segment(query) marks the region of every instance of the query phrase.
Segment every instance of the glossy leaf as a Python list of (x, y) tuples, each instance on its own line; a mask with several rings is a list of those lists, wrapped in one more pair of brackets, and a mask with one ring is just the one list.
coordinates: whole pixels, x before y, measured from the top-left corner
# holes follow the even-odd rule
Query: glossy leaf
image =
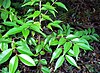
[(64, 56), (68, 50), (69, 51), (72, 46), (72, 43), (70, 42), (66, 42), (64, 45), (64, 54), (63, 52)]
[(59, 41), (58, 45), (63, 45), (66, 41), (67, 40), (63, 37), (61, 37)]
[(78, 67), (76, 62), (75, 61), (71, 56), (67, 55), (65, 56), (67, 61), (72, 65)]
[(70, 56), (75, 56), (74, 53), (75, 52), (71, 49), (70, 49), (67, 54)]
[(66, 37), (67, 40), (71, 40), (77, 38), (77, 36), (71, 34)]
[(1, 53), (0, 54), (0, 64), (1, 64), (7, 61), (11, 55), (12, 53), (12, 49), (8, 49), (6, 50)]
[(58, 48), (53, 52), (52, 57), (50, 61), (50, 63), (55, 59), (59, 57), (62, 52), (62, 48)]
[(45, 66), (42, 66), (41, 71), (44, 73), (50, 73), (50, 69)]
[(55, 70), (54, 71), (58, 69), (56, 68), (58, 68), (63, 64), (64, 60), (64, 56), (60, 56), (57, 61), (55, 66)]
[(84, 50), (92, 50), (89, 45), (87, 45), (83, 43), (77, 43), (77, 44), (79, 47), (80, 48)]
[(78, 45), (74, 44), (73, 48), (74, 54), (77, 60), (78, 60), (78, 56), (80, 52), (79, 47)]
[(10, 7), (11, 3), (11, 1), (9, 0), (4, 0), (3, 2), (3, 6), (5, 9)]
[(18, 66), (18, 58), (19, 57), (15, 56), (11, 58), (9, 65), (9, 73), (15, 73), (16, 70)]
[(67, 12), (68, 10), (64, 4), (60, 2), (55, 2), (55, 4), (65, 9), (66, 9)]
[(22, 54), (18, 55), (18, 56), (22, 63), (23, 63), (28, 66), (36, 66), (36, 65), (33, 59), (29, 56), (25, 54)]

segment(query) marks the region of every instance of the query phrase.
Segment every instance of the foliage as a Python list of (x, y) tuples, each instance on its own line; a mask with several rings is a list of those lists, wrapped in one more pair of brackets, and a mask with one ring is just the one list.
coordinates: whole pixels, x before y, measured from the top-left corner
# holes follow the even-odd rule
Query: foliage
[[(58, 13), (56, 6), (58, 6), (68, 11), (68, 10), (64, 4), (60, 2), (52, 0), (51, 1), (51, 2), (42, 3), (42, 1), (40, 0), (24, 0), (24, 5), (23, 3), (21, 7), (26, 8), (28, 5), (29, 7), (29, 8), (26, 13), (22, 16), (18, 15), (18, 13), (15, 9), (10, 6), (11, 5), (11, 1), (9, 0), (1, 0), (0, 3), (1, 11), (0, 9), (1, 14), (1, 18), (2, 22), (0, 24), (0, 51), (1, 49), (0, 58), (0, 64), (2, 64), (8, 61), (8, 59), (10, 59), (9, 63), (9, 73), (20, 73), (17, 69), (19, 64), (19, 60), (23, 63), (28, 66), (40, 66), (41, 71), (44, 73), (50, 73), (50, 67), (47, 67), (47, 60), (42, 58), (38, 59), (38, 56), (43, 56), (47, 53), (46, 52), (51, 54), (52, 56), (50, 62), (50, 64), (55, 61), (56, 61), (54, 71), (55, 71), (61, 66), (62, 66), (65, 61), (65, 60), (70, 64), (78, 68), (80, 68), (79, 67), (76, 62), (78, 59), (80, 52), (81, 48), (83, 50), (87, 50), (91, 51), (93, 50), (93, 46), (89, 45), (90, 40), (91, 42), (95, 41), (99, 42), (98, 38), (99, 36), (95, 33), (95, 29), (90, 29), (78, 31), (77, 30), (73, 31), (73, 27), (72, 29), (68, 24), (66, 25), (62, 24), (62, 21), (53, 19), (55, 17), (56, 17), (56, 13)], [(45, 32), (44, 34), (43, 28), (47, 29), (52, 30), (52, 33), (48, 35)], [(54, 29), (52, 28), (56, 28), (59, 30), (55, 30), (59, 33), (55, 33)], [(3, 67), (2, 72), (3, 73), (4, 69), (7, 72), (8, 72), (8, 70), (5, 68), (4, 68)], [(48, 22), (48, 23), (43, 25), (44, 22)], [(39, 39), (39, 38), (41, 36), (43, 38)], [(52, 48), (52, 47), (56, 47), (57, 48)], [(37, 36), (39, 36), (39, 37), (35, 38)], [(33, 8), (33, 9), (31, 8), (32, 6)], [(38, 8), (38, 9), (36, 8), (37, 6)], [(57, 62), (56, 60), (54, 59), (57, 59)], [(75, 57), (76, 59), (73, 58)], [(52, 17), (53, 15), (54, 17)]]

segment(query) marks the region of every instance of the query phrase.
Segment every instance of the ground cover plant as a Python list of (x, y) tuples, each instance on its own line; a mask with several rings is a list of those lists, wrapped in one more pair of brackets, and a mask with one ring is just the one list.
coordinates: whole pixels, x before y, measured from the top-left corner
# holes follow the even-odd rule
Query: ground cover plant
[[(81, 51), (87, 52), (88, 51), (93, 51), (94, 49), (89, 43), (93, 42), (94, 41), (99, 42), (99, 35), (95, 33), (95, 29), (94, 28), (90, 28), (83, 30), (77, 30), (69, 26), (71, 25), (67, 24), (64, 24), (64, 22), (56, 18), (59, 13), (59, 11), (57, 11), (57, 7), (59, 7), (63, 9), (66, 13), (68, 11), (67, 7), (62, 3), (56, 0), (47, 1), (37, 0), (25, 0), (21, 3), (20, 4), (14, 3), (10, 0), (1, 0), (0, 3), (0, 7), (1, 7), (0, 11), (1, 15), (0, 32), (0, 66), (8, 62), (8, 64), (4, 69), (2, 66), (1, 72), (4, 73), (23, 73), (23, 71), (19, 69), (19, 65), (22, 64), (22, 65), (25, 64), (25, 66), (36, 68), (36, 72), (39, 73), (43, 72), (44, 73), (48, 73), (57, 72), (61, 66), (65, 63), (74, 66), (78, 69), (80, 69), (80, 67), (77, 63), (79, 56), (80, 58), (79, 54), (81, 54)], [(23, 14), (23, 11), (18, 11), (13, 7), (17, 7), (18, 6), (24, 10), (25, 10)], [(44, 56), (48, 54), (49, 61), (46, 57)], [(22, 12), (23, 15), (19, 14)]]

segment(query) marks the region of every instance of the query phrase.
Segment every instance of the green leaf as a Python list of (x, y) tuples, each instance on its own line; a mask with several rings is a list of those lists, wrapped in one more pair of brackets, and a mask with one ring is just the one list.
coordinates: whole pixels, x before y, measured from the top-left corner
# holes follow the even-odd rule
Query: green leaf
[(32, 45), (36, 46), (37, 44), (35, 39), (34, 38), (30, 38), (29, 40), (29, 44)]
[(0, 54), (0, 64), (1, 64), (7, 61), (11, 55), (12, 53), (12, 49), (8, 49), (6, 50), (1, 53)]
[(23, 40), (24, 41), (20, 41), (15, 44), (18, 44), (18, 47), (15, 49), (17, 49), (19, 53), (24, 54), (26, 54), (30, 56), (33, 56), (33, 54), (30, 50), (30, 49), (25, 41)]
[(45, 59), (41, 59), (40, 62), (42, 65), (47, 65), (47, 61)]
[(11, 58), (9, 65), (9, 73), (15, 73), (16, 70), (18, 66), (18, 58), (19, 57), (15, 56)]
[(78, 56), (80, 52), (79, 47), (78, 45), (74, 44), (73, 48), (74, 54), (77, 60), (78, 60)]
[(8, 49), (8, 43), (0, 43), (0, 49), (3, 51)]
[(11, 43), (11, 39), (0, 38), (0, 43)]
[(28, 29), (24, 29), (23, 31), (22, 29), (22, 33), (25, 39), (27, 38), (30, 32)]
[(62, 48), (58, 48), (53, 52), (52, 57), (50, 61), (50, 63), (55, 59), (59, 57), (62, 52)]
[(75, 56), (74, 53), (75, 52), (71, 49), (70, 49), (67, 54), (70, 56)]
[(1, 17), (4, 21), (7, 20), (8, 16), (8, 11), (4, 10), (6, 11), (2, 11), (1, 13)]
[(50, 69), (45, 66), (42, 66), (41, 71), (44, 73), (50, 73)]
[(50, 0), (53, 2), (54, 2), (54, 0)]
[(47, 36), (47, 37), (44, 42), (44, 45), (46, 45), (49, 41), (51, 37), (52, 36)]
[(48, 15), (42, 14), (42, 18), (46, 20), (53, 21)]
[(78, 68), (77, 64), (73, 58), (71, 56), (67, 55), (65, 56), (67, 61), (72, 65), (77, 67)]
[(2, 6), (3, 2), (3, 0), (0, 0), (0, 8)]
[(18, 55), (18, 56), (22, 63), (23, 62), (25, 65), (30, 66), (36, 66), (36, 65), (33, 59), (29, 56), (25, 54), (22, 54)]
[(4, 0), (3, 2), (3, 6), (5, 9), (10, 7), (11, 3), (11, 1), (9, 0)]
[(71, 34), (66, 37), (67, 40), (71, 40), (77, 38), (77, 36)]
[(90, 35), (91, 38), (96, 41), (99, 42), (99, 39), (96, 39), (98, 38), (92, 35)]
[(36, 53), (39, 53), (42, 49), (43, 45), (38, 45), (35, 47)]
[(64, 60), (64, 56), (60, 56), (57, 61), (55, 66), (55, 70), (54, 71), (58, 69), (56, 68), (58, 68), (63, 64)]
[(7, 21), (2, 23), (5, 25), (10, 26), (16, 26), (18, 25), (14, 22)]
[(19, 33), (24, 29), (29, 27), (31, 25), (27, 23), (28, 24), (25, 24), (19, 27), (15, 27), (9, 30), (4, 36), (5, 37), (9, 37), (7, 36), (15, 34)]
[(63, 37), (61, 37), (59, 41), (58, 45), (63, 45), (66, 41), (67, 40)]
[(92, 52), (92, 50), (89, 45), (87, 45), (83, 43), (77, 43), (77, 44), (79, 47), (80, 48), (84, 50), (91, 50)]
[(27, 18), (35, 18), (39, 16), (41, 12), (39, 11), (35, 11), (33, 14), (28, 16)]
[(70, 42), (66, 42), (64, 45), (64, 54), (63, 52), (64, 56), (68, 50), (69, 51), (72, 46), (72, 43)]
[(60, 2), (55, 2), (55, 4), (63, 8), (67, 11), (68, 11), (68, 10), (64, 4)]
[(52, 49), (50, 48), (48, 44), (43, 48), (46, 50), (46, 51), (52, 53)]

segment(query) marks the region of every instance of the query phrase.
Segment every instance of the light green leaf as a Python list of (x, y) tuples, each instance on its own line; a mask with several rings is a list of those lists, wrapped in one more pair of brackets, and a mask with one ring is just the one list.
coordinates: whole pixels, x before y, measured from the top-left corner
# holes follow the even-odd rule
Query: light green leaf
[(51, 37), (52, 36), (47, 36), (47, 37), (44, 42), (44, 45), (46, 45), (49, 41)]
[(62, 48), (58, 48), (53, 52), (52, 57), (50, 61), (50, 63), (55, 59), (59, 57), (62, 52)]
[(66, 42), (64, 45), (64, 54), (63, 52), (64, 56), (68, 50), (69, 51), (72, 46), (72, 43), (70, 42)]
[(35, 39), (34, 38), (30, 38), (29, 40), (29, 44), (32, 45), (36, 46), (37, 44)]
[(3, 51), (8, 49), (8, 43), (0, 43), (0, 49)]
[(54, 0), (50, 0), (53, 2), (54, 2)]
[(55, 2), (55, 4), (63, 8), (67, 11), (68, 11), (68, 10), (64, 4), (60, 2)]
[(53, 21), (48, 15), (42, 14), (42, 18), (46, 20)]
[(4, 21), (7, 20), (8, 16), (8, 11), (4, 10), (6, 11), (2, 11), (1, 13), (1, 17)]
[(87, 45), (83, 43), (77, 43), (77, 44), (79, 47), (80, 48), (84, 50), (91, 50), (92, 52), (92, 50), (89, 45)]
[(52, 49), (50, 48), (48, 44), (43, 48), (46, 50), (46, 51), (52, 53)]
[(11, 43), (11, 39), (0, 38), (0, 43)]
[(71, 34), (66, 37), (67, 40), (71, 40), (77, 38), (77, 36)]
[(61, 37), (59, 41), (58, 45), (63, 45), (66, 41), (67, 40), (63, 37)]
[(3, 6), (5, 9), (10, 7), (11, 3), (11, 1), (9, 0), (4, 0), (3, 2)]
[(18, 56), (22, 63), (23, 63), (28, 66), (36, 66), (36, 65), (33, 59), (29, 56), (25, 54), (22, 54), (18, 55)]
[(70, 49), (67, 54), (70, 56), (75, 56), (74, 53), (75, 52), (71, 49)]
[(33, 56), (33, 54), (25, 41), (23, 40), (24, 41), (20, 41), (15, 44), (18, 44), (18, 47), (15, 49), (17, 49), (19, 53), (24, 54), (26, 54), (30, 56)]
[(6, 50), (1, 53), (0, 54), (0, 64), (1, 64), (7, 61), (11, 55), (12, 53), (12, 49), (8, 49)]
[(14, 22), (11, 22), (7, 21), (2, 23), (5, 25), (10, 26), (16, 26), (18, 25)]
[(46, 59), (41, 59), (40, 62), (42, 65), (47, 65), (47, 63)]
[(58, 68), (63, 64), (64, 60), (64, 56), (60, 56), (57, 61), (55, 66), (55, 70), (54, 71), (58, 69), (56, 68)]
[(77, 67), (78, 68), (77, 64), (73, 58), (71, 56), (67, 55), (65, 56), (67, 61), (72, 65)]
[(11, 58), (9, 65), (9, 73), (15, 73), (16, 70), (18, 66), (18, 58), (19, 57), (15, 56)]
[(74, 44), (73, 48), (74, 54), (77, 60), (78, 60), (78, 56), (80, 52), (79, 47), (78, 45)]
[(28, 29), (24, 29), (23, 31), (22, 29), (22, 33), (25, 39), (27, 38), (30, 32)]
[(50, 73), (50, 69), (45, 66), (42, 66), (41, 71), (44, 73)]
[(39, 16), (41, 12), (39, 11), (35, 11), (33, 14), (28, 16), (27, 18), (35, 18)]
[(42, 45), (38, 45), (35, 47), (36, 53), (39, 53), (42, 49), (43, 46)]

